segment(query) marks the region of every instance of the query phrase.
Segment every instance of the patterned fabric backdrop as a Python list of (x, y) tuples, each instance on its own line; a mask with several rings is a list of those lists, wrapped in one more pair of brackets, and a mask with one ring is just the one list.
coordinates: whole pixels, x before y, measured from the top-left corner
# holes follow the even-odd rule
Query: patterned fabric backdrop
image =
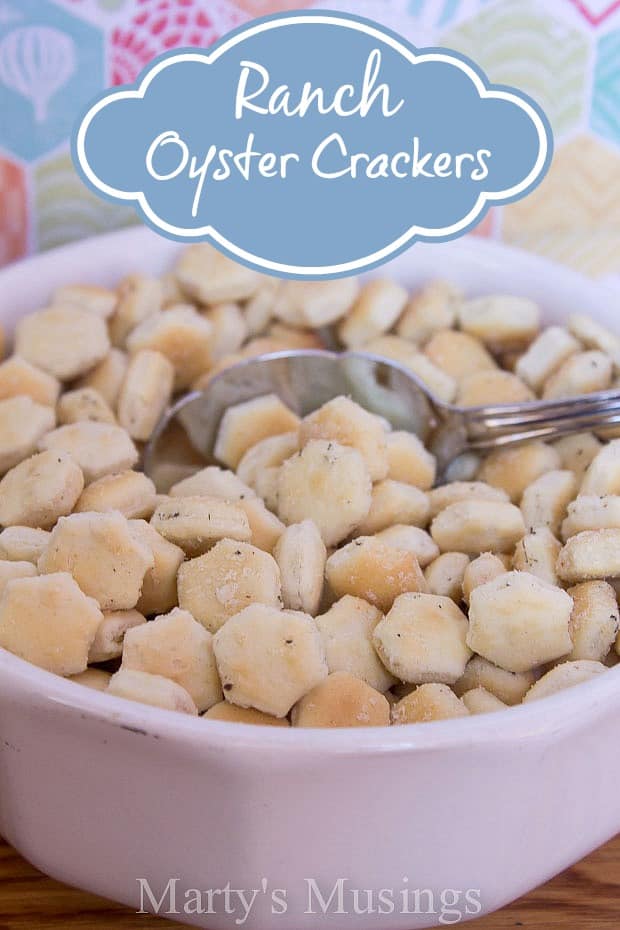
[(328, 3), (287, 0), (0, 0), (0, 266), (31, 252), (135, 222), (133, 211), (100, 201), (83, 186), (72, 168), (67, 142), (77, 113), (103, 87), (132, 81), (152, 56), (179, 46), (207, 46), (229, 30), (254, 17), (282, 10), (309, 7), (349, 10), (387, 24), (418, 45), (446, 45), (469, 55), (485, 69), (491, 80), (521, 87), (541, 103), (553, 125), (557, 150), (549, 175), (530, 197), (489, 214), (477, 232), (535, 251), (595, 275), (620, 274), (620, 0), (332, 0)]

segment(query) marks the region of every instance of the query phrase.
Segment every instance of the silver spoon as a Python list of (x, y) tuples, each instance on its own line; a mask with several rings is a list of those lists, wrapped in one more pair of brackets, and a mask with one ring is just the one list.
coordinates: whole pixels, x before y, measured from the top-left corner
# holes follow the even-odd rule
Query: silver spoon
[(221, 417), (228, 407), (272, 392), (302, 417), (336, 396), (347, 395), (370, 411), (387, 419), (394, 428), (414, 432), (428, 444), (438, 459), (438, 468), (441, 473), (453, 458), (465, 451), (485, 451), (534, 439), (554, 439), (566, 435), (620, 424), (620, 391), (614, 390), (565, 399), (472, 407), (462, 407), (441, 401), (407, 367), (376, 355), (354, 351), (338, 353), (326, 350), (299, 350), (273, 353), (240, 362), (224, 370), (209, 383), (205, 390), (188, 393), (175, 402), (161, 419), (144, 451), (143, 466), (147, 474), (152, 473), (159, 443), (171, 423), (176, 420), (183, 426), (192, 444), (207, 460), (211, 458)]

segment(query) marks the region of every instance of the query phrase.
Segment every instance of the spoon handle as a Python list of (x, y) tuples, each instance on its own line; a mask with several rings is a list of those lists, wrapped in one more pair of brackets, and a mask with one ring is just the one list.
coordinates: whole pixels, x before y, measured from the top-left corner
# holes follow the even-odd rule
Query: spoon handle
[(524, 405), (507, 405), (472, 408), (460, 411), (464, 419), (467, 446), (472, 449), (484, 450), (532, 439), (548, 440), (578, 432), (620, 427), (620, 391), (615, 390), (577, 397), (535, 402)]

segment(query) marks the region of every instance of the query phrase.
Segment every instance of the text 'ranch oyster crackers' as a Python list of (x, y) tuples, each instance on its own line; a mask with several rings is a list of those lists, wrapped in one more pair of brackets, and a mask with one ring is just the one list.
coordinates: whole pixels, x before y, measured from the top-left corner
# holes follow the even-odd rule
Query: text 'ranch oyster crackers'
[(210, 719), (279, 726), (334, 727), (404, 724), (485, 713), (537, 699), (600, 674), (618, 661), (620, 550), (620, 440), (612, 430), (571, 436), (549, 444), (538, 441), (480, 456), (466, 453), (449, 464), (446, 483), (437, 484), (436, 460), (417, 436), (398, 430), (346, 397), (338, 397), (301, 419), (272, 394), (228, 408), (218, 428), (215, 465), (204, 462), (178, 426), (163, 448), (152, 479), (139, 470), (140, 452), (175, 393), (207, 386), (213, 376), (236, 361), (279, 350), (322, 347), (320, 329), (330, 326), (343, 347), (369, 350), (405, 365), (445, 401), (471, 405), (573, 396), (618, 385), (620, 338), (583, 315), (569, 315), (565, 326), (541, 327), (537, 305), (509, 294), (469, 299), (441, 279), (412, 294), (393, 280), (278, 281), (236, 264), (206, 244), (186, 248), (173, 272), (156, 279), (135, 272), (110, 290), (70, 281), (50, 296), (48, 305), (18, 322), (11, 353), (0, 365), (0, 646), (46, 670), (119, 697)]

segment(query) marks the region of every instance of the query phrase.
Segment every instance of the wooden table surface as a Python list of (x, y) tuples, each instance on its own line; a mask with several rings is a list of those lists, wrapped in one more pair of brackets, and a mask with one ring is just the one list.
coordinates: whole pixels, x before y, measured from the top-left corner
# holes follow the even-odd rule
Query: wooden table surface
[[(506, 930), (517, 927), (536, 930), (616, 930), (620, 923), (620, 836), (572, 868), (540, 888), (501, 911), (467, 924), (474, 930)], [(0, 930), (65, 930), (69, 927), (79, 930), (165, 930), (182, 925), (155, 918), (137, 915), (126, 909), (88, 894), (71, 889), (43, 876), (8, 847), (0, 842)]]

